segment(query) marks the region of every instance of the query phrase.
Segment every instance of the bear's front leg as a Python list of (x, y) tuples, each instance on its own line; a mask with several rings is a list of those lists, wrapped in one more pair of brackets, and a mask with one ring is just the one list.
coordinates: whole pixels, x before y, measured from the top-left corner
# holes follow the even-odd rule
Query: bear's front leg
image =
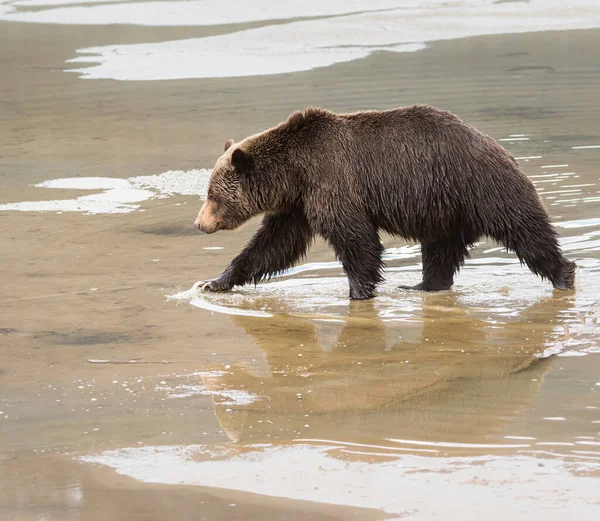
[(237, 285), (244, 285), (248, 283), (256, 284), (262, 280), (291, 267), (306, 253), (313, 236), (305, 216), (300, 210), (291, 210), (283, 213), (266, 215), (263, 219), (262, 225), (240, 254), (234, 259), (220, 276), (199, 286), (203, 291), (216, 292), (226, 291)]
[(324, 236), (332, 246), (348, 277), (349, 285), (349, 298), (353, 300), (361, 300), (373, 298), (376, 285), (383, 280), (381, 273), (384, 266), (381, 257), (384, 249), (380, 242), (376, 229), (369, 223), (352, 222), (345, 225), (339, 225), (334, 229), (325, 231)]
[(216, 292), (221, 292), (230, 290), (235, 284), (232, 281), (225, 270), (220, 276), (215, 279), (203, 282), (198, 286), (201, 291)]

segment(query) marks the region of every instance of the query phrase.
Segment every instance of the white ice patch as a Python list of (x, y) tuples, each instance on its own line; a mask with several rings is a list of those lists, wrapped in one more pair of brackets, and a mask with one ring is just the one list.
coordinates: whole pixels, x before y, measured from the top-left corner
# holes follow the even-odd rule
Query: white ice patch
[[(600, 469), (600, 463), (592, 457), (572, 455), (570, 462), (556, 456), (528, 455), (452, 457), (427, 456), (386, 452), (373, 454), (367, 447), (360, 458), (351, 455), (354, 451), (332, 444), (316, 446), (304, 443), (291, 445), (247, 445), (235, 449), (230, 446), (177, 446), (128, 448), (80, 458), (86, 462), (103, 464), (113, 468), (119, 473), (144, 482), (179, 485), (193, 485), (240, 491), (268, 496), (385, 511), (388, 519), (404, 519), (410, 513), (417, 513), (417, 519), (459, 518), (465, 521), (481, 520), (481, 512), (487, 512), (485, 519), (498, 520), (530, 521), (532, 511), (540, 511), (544, 519), (558, 520), (570, 515), (576, 503), (579, 518), (592, 519), (597, 517), (598, 482), (593, 473)], [(561, 484), (561, 494), (556, 493), (557, 482)], [(541, 512), (539, 498), (545, 498)], [(370, 454), (371, 460), (365, 459), (364, 454)]]
[(45, 181), (34, 186), (39, 187), (61, 189), (96, 190), (125, 189), (131, 187), (131, 183), (127, 179), (96, 177), (82, 177), (78, 178), (64, 178)]
[(73, 69), (66, 71), (81, 73), (83, 78), (98, 79), (132, 80), (136, 81), (201, 78), (216, 78), (270, 75), (306, 71), (366, 57), (376, 51), (411, 52), (423, 49), (425, 44), (399, 44), (391, 43), (398, 38), (389, 35), (385, 29), (383, 33), (373, 26), (367, 35), (368, 28), (362, 28), (364, 40), (356, 42), (351, 33), (359, 30), (360, 20), (355, 26), (343, 28), (349, 34), (330, 34), (331, 38), (317, 36), (329, 30), (326, 26), (316, 30), (314, 42), (303, 41), (304, 35), (301, 27), (295, 28), (291, 36), (285, 35), (278, 25), (270, 28), (245, 31), (228, 35), (150, 44), (88, 48), (77, 51), (91, 56), (83, 56), (71, 59), (67, 63), (100, 63), (100, 65)]
[[(427, 42), (483, 35), (600, 27), (600, 16), (596, 0), (579, 0), (573, 4), (558, 0), (533, 0), (529, 2), (495, 2), (491, 0), (476, 0), (457, 2), (434, 0), (423, 7), (417, 2), (408, 2), (394, 9), (365, 12), (324, 19), (309, 20), (269, 26), (215, 36), (166, 42), (96, 47), (80, 49), (79, 53), (88, 55), (71, 59), (71, 63), (99, 64), (71, 71), (81, 73), (84, 78), (126, 80), (159, 80), (193, 78), (238, 77), (299, 72), (364, 58), (377, 51), (408, 52), (422, 50)], [(371, 2), (364, 1), (361, 11), (372, 9)], [(96, 20), (90, 13), (89, 20)], [(188, 20), (187, 13), (181, 14)]]
[(600, 218), (590, 218), (586, 219), (558, 222), (554, 223), (556, 226), (564, 228), (576, 228), (591, 227), (595, 227), (600, 226)]
[[(264, 21), (340, 15), (359, 12), (382, 10), (398, 7), (398, 0), (332, 0), (325, 2), (321, 0), (287, 0), (283, 2), (274, 2), (270, 0), (231, 0), (227, 2), (216, 0), (161, 1), (153, 2), (117, 2), (113, 0), (23, 0), (14, 2), (0, 2), (7, 5), (3, 19), (12, 21), (46, 23), (90, 25), (131, 24), (146, 26), (203, 26), (235, 24)], [(49, 7), (58, 5), (62, 7), (35, 11), (17, 11), (14, 7)], [(417, 7), (422, 0), (404, 0), (403, 5), (407, 7)], [(111, 5), (79, 6), (76, 4), (97, 3), (110, 3)]]
[(204, 196), (206, 192), (211, 171), (207, 169), (197, 169), (188, 171), (168, 171), (159, 175), (143, 176), (133, 177), (128, 180), (136, 187), (153, 190), (164, 196), (171, 196), (176, 194), (183, 195), (197, 195)]
[(388, 438), (386, 441), (399, 444), (423, 446), (447, 448), (461, 448), (484, 449), (498, 449), (521, 448), (525, 448), (530, 447), (530, 444), (484, 444), (470, 443), (448, 442), (437, 442), (417, 440), (409, 440)]
[[(116, 3), (118, 0), (8, 0), (7, 2), (3, 2), (0, 0), (0, 3), (6, 3), (18, 8), (33, 7), (49, 7), (59, 5), (72, 5), (94, 3), (94, 4), (109, 3)], [(121, 0), (122, 3), (129, 2), (135, 2), (138, 0)]]
[(559, 354), (559, 356), (564, 357), (576, 357), (585, 356), (588, 354), (600, 354), (600, 347), (596, 345), (591, 345), (593, 346), (578, 349), (576, 350), (567, 350)]
[(128, 213), (139, 209), (140, 203), (155, 198), (164, 198), (176, 195), (196, 195), (203, 196), (206, 192), (210, 170), (202, 169), (186, 171), (168, 171), (160, 175), (132, 177), (128, 179), (89, 177), (67, 178), (45, 181), (34, 186), (41, 188), (69, 190), (103, 190), (102, 192), (81, 196), (74, 199), (64, 199), (44, 201), (34, 201), (0, 204), (0, 211), (49, 212), (80, 212), (88, 214)]
[(212, 303), (203, 298), (195, 295), (190, 302), (191, 305), (210, 311), (222, 314), (244, 316), (249, 316), (265, 318), (269, 318), (273, 316), (273, 314), (259, 310), (245, 309), (220, 305)]
[[(431, 0), (425, 3), (419, 0), (336, 0), (329, 2), (314, 0), (291, 0), (284, 2), (233, 0), (229, 2), (206, 0), (105, 3), (101, 0), (90, 6), (93, 0), (30, 0), (14, 1), (0, 0), (0, 20), (26, 22), (90, 25), (125, 24), (157, 26), (209, 26), (280, 20), (289, 20), (294, 22), (210, 37), (155, 43), (110, 46), (82, 49), (78, 52), (97, 56), (74, 58), (71, 62), (96, 63), (100, 65), (73, 71), (82, 73), (87, 78), (110, 78), (120, 80), (158, 80), (184, 78), (236, 77), (304, 71), (367, 57), (375, 51), (406, 52), (422, 49), (427, 42), (481, 35), (600, 27), (600, 13), (597, 8), (597, 0), (531, 0), (527, 2), (499, 2), (495, 0), (465, 0), (454, 2)], [(307, 17), (319, 19), (298, 21)], [(513, 136), (509, 139), (528, 139)]]
[(200, 308), (210, 311), (228, 315), (249, 316), (264, 318), (268, 318), (273, 316), (273, 314), (260, 310), (250, 309), (244, 309), (238, 306), (225, 305), (215, 304), (200, 296), (200, 287), (206, 283), (206, 281), (198, 281), (188, 290), (184, 290), (171, 295), (166, 296), (167, 301), (176, 301), (180, 302), (187, 301), (194, 306)]

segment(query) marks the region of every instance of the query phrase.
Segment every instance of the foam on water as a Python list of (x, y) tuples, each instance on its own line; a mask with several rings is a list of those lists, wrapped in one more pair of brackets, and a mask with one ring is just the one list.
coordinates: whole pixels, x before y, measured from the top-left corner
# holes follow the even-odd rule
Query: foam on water
[(49, 212), (81, 212), (87, 214), (127, 213), (132, 212), (140, 208), (140, 203), (155, 198), (164, 198), (176, 195), (205, 195), (211, 170), (202, 169), (186, 171), (168, 171), (160, 175), (131, 177), (127, 179), (92, 177), (65, 178), (46, 181), (33, 186), (41, 188), (69, 190), (105, 190), (99, 193), (81, 196), (74, 199), (64, 199), (44, 201), (34, 201), (0, 204), (0, 211)]
[(187, 398), (195, 396), (216, 396), (225, 399), (220, 403), (223, 405), (248, 405), (258, 400), (258, 396), (243, 390), (231, 389), (223, 389), (219, 390), (213, 389), (208, 389), (206, 385), (200, 384), (178, 384), (174, 385), (158, 384), (155, 387), (155, 391), (161, 392), (165, 392), (168, 398), (173, 399)]
[[(392, 519), (404, 518), (407, 512), (417, 512), (422, 519), (455, 511), (457, 505), (461, 505), (460, 517), (465, 520), (480, 519), (482, 510), (490, 520), (506, 519), (508, 507), (513, 520), (529, 520), (532, 507), (539, 510), (539, 498), (544, 498), (544, 519), (560, 519), (571, 512), (573, 504), (578, 504), (578, 515), (592, 519), (597, 511), (597, 479), (589, 474), (600, 470), (600, 462), (591, 455), (571, 455), (578, 458), (576, 466), (555, 454), (529, 456), (519, 453), (506, 456), (441, 457), (436, 455), (403, 454), (380, 445), (375, 453), (370, 445), (352, 444), (345, 450), (344, 443), (326, 442), (316, 444), (300, 440), (292, 445), (244, 445), (234, 449), (230, 446), (160, 446), (119, 449), (81, 458), (83, 462), (103, 464), (113, 468), (119, 473), (149, 483), (198, 485), (284, 498), (382, 510)], [(557, 481), (561, 483), (561, 495), (555, 494)], [(491, 505), (501, 505), (497, 515)], [(436, 501), (431, 501), (431, 490), (435, 490)], [(581, 470), (581, 475), (573, 476), (573, 470)], [(390, 495), (390, 489), (401, 492)], [(387, 486), (373, 486), (379, 483)]]

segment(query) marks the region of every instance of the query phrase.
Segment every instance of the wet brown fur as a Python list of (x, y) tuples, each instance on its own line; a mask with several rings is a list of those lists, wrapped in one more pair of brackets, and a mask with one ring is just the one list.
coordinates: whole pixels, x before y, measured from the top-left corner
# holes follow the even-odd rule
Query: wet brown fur
[(250, 242), (219, 277), (206, 285), (206, 290), (223, 291), (237, 285), (256, 283), (292, 266), (305, 255), (315, 235), (320, 235), (330, 243), (349, 277), (350, 299), (372, 298), (376, 286), (382, 279), (382, 247), (378, 234), (380, 230), (422, 244), (423, 281), (413, 289), (432, 291), (449, 289), (471, 246), (484, 236), (490, 237), (513, 251), (532, 272), (551, 282), (557, 289), (574, 289), (575, 264), (564, 258), (559, 247), (556, 233), (532, 183), (520, 170), (516, 161), (501, 145), (450, 113), (427, 106), (412, 106), (390, 110), (337, 114), (316, 108), (294, 113), (284, 123), (237, 143), (228, 142), (214, 169), (209, 185), (208, 199), (214, 206), (214, 228), (204, 230), (233, 229), (255, 215), (265, 213), (262, 225)]

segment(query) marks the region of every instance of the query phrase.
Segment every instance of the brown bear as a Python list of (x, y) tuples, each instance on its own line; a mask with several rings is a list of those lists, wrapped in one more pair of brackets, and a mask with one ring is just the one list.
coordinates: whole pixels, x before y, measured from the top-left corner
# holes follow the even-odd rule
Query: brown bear
[(452, 114), (429, 106), (413, 106), (388, 110), (339, 114), (316, 108), (294, 113), (284, 123), (235, 143), (229, 140), (212, 173), (206, 198), (194, 225), (205, 233), (234, 229), (255, 215), (264, 214), (262, 225), (248, 244), (219, 277), (202, 285), (205, 291), (226, 291), (237, 285), (256, 283), (295, 265), (306, 253), (315, 235), (323, 237), (333, 248), (349, 279), (350, 299), (369, 299), (382, 278), (383, 262), (379, 230), (422, 244), (423, 281), (409, 289), (436, 291), (449, 289), (471, 246), (486, 235), (514, 252), (533, 273), (549, 280), (556, 289), (574, 289), (575, 264), (564, 257), (558, 244), (557, 235), (531, 181), (520, 170), (516, 161), (504, 147)]

